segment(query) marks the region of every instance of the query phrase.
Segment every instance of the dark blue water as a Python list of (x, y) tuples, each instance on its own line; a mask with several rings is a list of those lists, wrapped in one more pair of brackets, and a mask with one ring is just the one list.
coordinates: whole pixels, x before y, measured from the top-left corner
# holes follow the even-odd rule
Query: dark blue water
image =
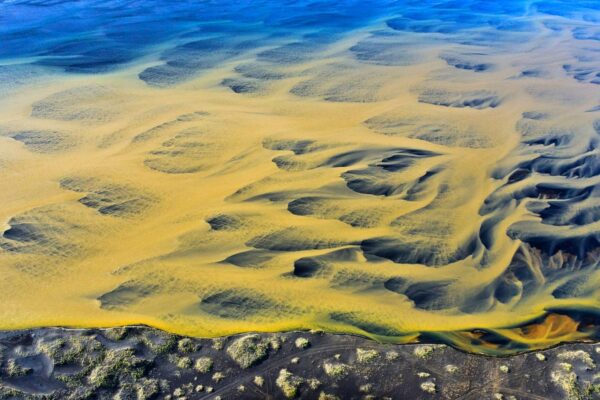
[[(600, 1), (409, 1), (374, 0), (318, 1), (146, 1), (58, 1), (31, 1), (0, 1), (0, 59), (33, 58), (32, 63), (78, 73), (96, 73), (109, 71), (152, 52), (159, 45), (172, 41), (183, 44), (162, 57), (176, 67), (153, 72), (160, 74), (178, 73), (177, 64), (185, 63), (185, 53), (207, 54), (227, 48), (236, 53), (266, 45), (279, 38), (293, 35), (298, 41), (293, 48), (283, 50), (288, 54), (304, 53), (312, 48), (337, 39), (346, 32), (367, 26), (380, 19), (395, 30), (423, 33), (454, 34), (484, 26), (499, 30), (526, 31), (533, 29), (531, 22), (518, 19), (533, 11), (555, 15), (566, 15), (600, 9)], [(583, 30), (578, 35), (600, 39), (600, 33)], [(248, 38), (246, 42), (240, 43), (240, 38)]]

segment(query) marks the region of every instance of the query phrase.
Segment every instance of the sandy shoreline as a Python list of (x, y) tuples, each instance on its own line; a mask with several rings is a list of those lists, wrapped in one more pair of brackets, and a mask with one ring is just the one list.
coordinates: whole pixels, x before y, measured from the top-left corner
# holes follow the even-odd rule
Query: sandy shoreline
[(389, 345), (356, 336), (327, 334), (320, 332), (290, 332), (267, 334), (244, 334), (214, 339), (199, 339), (170, 334), (149, 327), (133, 326), (121, 328), (89, 329), (46, 328), (0, 332), (0, 399), (235, 399), (291, 398), (314, 399), (375, 399), (396, 398), (429, 399), (565, 399), (594, 398), (600, 388), (595, 367), (600, 360), (600, 346), (590, 343), (569, 343), (550, 349), (505, 357), (488, 357), (465, 353), (444, 345), (432, 344)]

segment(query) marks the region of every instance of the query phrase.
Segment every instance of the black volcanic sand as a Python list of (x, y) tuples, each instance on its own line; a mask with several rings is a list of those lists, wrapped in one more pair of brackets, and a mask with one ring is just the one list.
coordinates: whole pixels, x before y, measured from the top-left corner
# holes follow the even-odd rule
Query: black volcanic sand
[(596, 365), (600, 360), (600, 346), (593, 344), (567, 344), (551, 349), (501, 358), (493, 358), (464, 353), (444, 345), (415, 344), (411, 345), (386, 345), (355, 336), (326, 334), (319, 332), (294, 332), (270, 334), (245, 334), (215, 339), (197, 339), (173, 335), (146, 326), (104, 329), (73, 329), (49, 328), (4, 332), (0, 333), (0, 399), (262, 399), (508, 399), (600, 399), (600, 376)]

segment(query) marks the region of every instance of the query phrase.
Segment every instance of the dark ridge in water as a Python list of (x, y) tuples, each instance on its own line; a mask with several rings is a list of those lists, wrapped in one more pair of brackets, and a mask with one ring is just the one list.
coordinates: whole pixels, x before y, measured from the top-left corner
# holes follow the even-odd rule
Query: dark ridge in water
[(243, 224), (242, 220), (238, 217), (234, 215), (219, 214), (209, 218), (206, 221), (210, 226), (212, 230), (219, 231), (230, 231), (239, 229)]
[(463, 108), (467, 107), (477, 109), (494, 108), (499, 106), (502, 102), (501, 98), (494, 93), (485, 90), (469, 92), (452, 92), (441, 89), (424, 89), (419, 96), (419, 102), (448, 107)]
[(600, 84), (600, 71), (597, 67), (593, 66), (589, 67), (576, 67), (566, 63), (563, 67), (564, 71), (578, 81), (583, 82), (588, 82), (594, 84)]
[(101, 214), (119, 217), (129, 217), (143, 212), (152, 205), (155, 201), (151, 196), (145, 194), (139, 190), (129, 186), (103, 183), (93, 178), (71, 177), (61, 179), (60, 184), (63, 188), (77, 192), (87, 193), (84, 197), (80, 198), (79, 202), (87, 207), (95, 209)]
[(276, 231), (266, 235), (257, 237), (249, 241), (247, 245), (255, 248), (278, 251), (296, 251), (305, 250), (324, 249), (338, 247), (344, 244), (338, 241), (320, 237), (317, 235), (313, 235), (308, 231), (298, 228), (288, 228), (282, 230)]
[(142, 283), (142, 282), (129, 281), (120, 285), (112, 291), (105, 293), (98, 298), (101, 304), (100, 308), (109, 309), (117, 309), (127, 307), (140, 301), (144, 298), (157, 292), (158, 286), (156, 285)]
[(293, 273), (295, 276), (305, 278), (314, 276), (324, 272), (327, 268), (327, 264), (317, 258), (308, 257), (299, 259), (294, 262), (294, 268)]
[(490, 70), (493, 66), (489, 63), (481, 63), (476, 61), (470, 60), (468, 56), (467, 57), (460, 55), (442, 55), (441, 58), (449, 65), (458, 69), (469, 70), (475, 72), (482, 72)]
[(259, 81), (251, 79), (235, 78), (228, 78), (223, 80), (221, 84), (231, 89), (235, 93), (242, 94), (255, 93), (259, 93), (263, 89), (262, 85)]
[(258, 293), (255, 293), (246, 289), (233, 289), (218, 292), (202, 298), (199, 305), (200, 309), (205, 312), (222, 318), (241, 319), (245, 319), (264, 312), (274, 305), (271, 300)]
[(80, 241), (74, 240), (77, 236), (86, 237), (86, 230), (80, 226), (75, 218), (68, 220), (64, 218), (65, 209), (60, 206), (52, 205), (33, 209), (12, 218), (8, 221), (9, 227), (4, 231), (0, 240), (0, 249), (21, 254), (36, 254), (45, 258), (49, 268), (52, 263), (48, 260), (58, 257), (75, 257), (83, 245)]
[(384, 237), (362, 240), (361, 247), (365, 254), (372, 255), (388, 259), (396, 263), (417, 264), (422, 264), (428, 266), (439, 266), (462, 260), (471, 255), (477, 247), (477, 242), (473, 239), (455, 249), (449, 248), (445, 244), (436, 245), (436, 243), (424, 243), (418, 240)]
[(20, 131), (8, 135), (13, 139), (22, 143), (31, 151), (39, 153), (51, 153), (64, 151), (73, 148), (75, 144), (68, 134), (56, 131), (40, 130), (30, 130), (26, 131)]
[(228, 257), (221, 262), (225, 263), (230, 264), (240, 267), (260, 267), (264, 264), (269, 261), (275, 256), (274, 252), (265, 251), (261, 250), (250, 250), (248, 251), (242, 252), (234, 254)]
[(3, 237), (10, 240), (21, 242), (33, 242), (43, 240), (44, 236), (41, 229), (34, 224), (26, 223), (13, 223), (10, 228), (3, 232)]
[(436, 173), (430, 170), (413, 182), (394, 182), (390, 177), (416, 164), (420, 160), (436, 156), (440, 154), (430, 151), (413, 149), (397, 149), (393, 150), (355, 151), (336, 155), (328, 160), (326, 164), (336, 167), (348, 167), (366, 159), (375, 161), (366, 168), (346, 171), (342, 174), (342, 178), (346, 181), (346, 185), (355, 192), (380, 196), (390, 196), (405, 192), (409, 198), (418, 192), (418, 185), (423, 183), (427, 179)]
[(316, 150), (315, 146), (312, 146), (316, 143), (312, 140), (279, 140), (275, 141), (271, 140), (263, 141), (263, 147), (272, 150), (288, 150), (292, 152), (297, 155), (305, 154), (310, 152)]

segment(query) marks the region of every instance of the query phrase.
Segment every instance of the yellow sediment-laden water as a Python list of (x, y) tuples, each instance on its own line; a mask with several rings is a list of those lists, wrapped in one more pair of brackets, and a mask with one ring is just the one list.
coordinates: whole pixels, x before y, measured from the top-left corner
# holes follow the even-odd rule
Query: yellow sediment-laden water
[(224, 30), (218, 20), (192, 33), (173, 35), (123, 64), (100, 72), (32, 60), (31, 55), (9, 58), (0, 72), (0, 329), (58, 325), (84, 327), (147, 324), (181, 334), (209, 337), (249, 331), (313, 329), (359, 334), (393, 342), (440, 340), (467, 350), (498, 354), (550, 346), (562, 341), (597, 337), (600, 277), (598, 270), (600, 220), (598, 139), (600, 134), (600, 45), (596, 11), (585, 9), (562, 15), (529, 6), (520, 14), (509, 11), (495, 24), (490, 11), (471, 11), (475, 20), (461, 17), (464, 11), (430, 8), (427, 19), (408, 5), (385, 17), (376, 16), (358, 26), (320, 35), (308, 29), (282, 33), (253, 25), (236, 33)]

